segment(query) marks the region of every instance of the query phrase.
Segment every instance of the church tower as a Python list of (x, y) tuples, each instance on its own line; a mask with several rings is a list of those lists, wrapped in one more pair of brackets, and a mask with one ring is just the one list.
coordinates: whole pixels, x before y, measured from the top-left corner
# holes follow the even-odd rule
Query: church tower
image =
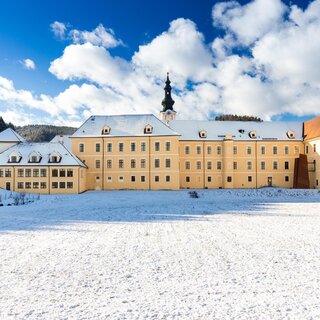
[(165, 95), (164, 99), (162, 101), (163, 110), (160, 113), (161, 120), (165, 122), (165, 123), (169, 125), (169, 122), (173, 120), (175, 120), (176, 114), (176, 113), (173, 108), (173, 106), (175, 102), (172, 98), (171, 95), (171, 89), (172, 89), (170, 84), (171, 82), (169, 79), (169, 73), (167, 73), (167, 78), (165, 88), (164, 86)]

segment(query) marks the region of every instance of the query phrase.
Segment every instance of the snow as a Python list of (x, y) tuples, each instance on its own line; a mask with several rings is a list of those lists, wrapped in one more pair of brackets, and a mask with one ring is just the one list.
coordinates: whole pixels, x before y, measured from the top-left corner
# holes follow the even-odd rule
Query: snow
[(17, 133), (12, 129), (10, 128), (8, 128), (1, 132), (0, 133), (0, 142), (25, 142), (25, 139), (23, 138)]
[[(215, 141), (224, 140), (226, 135), (232, 135), (234, 140), (238, 140), (245, 141), (252, 140), (249, 136), (250, 131), (256, 131), (257, 136), (254, 140), (260, 140), (303, 141), (303, 122), (297, 122), (267, 121), (263, 122), (247, 121), (216, 121), (194, 120), (177, 120), (170, 122), (170, 128), (181, 134), (180, 140), (192, 141), (197, 140), (211, 140)], [(201, 138), (200, 139), (199, 132), (204, 129), (207, 133), (207, 139)], [(290, 131), (295, 133), (295, 138), (289, 138), (286, 133)], [(242, 134), (239, 130), (244, 130)]]
[(189, 197), (188, 190), (172, 191), (123, 191), (89, 192), (78, 195), (42, 195), (39, 201), (22, 206), (0, 207), (0, 319), (315, 319), (320, 317), (320, 193), (316, 190), (290, 190), (266, 188), (257, 190), (197, 190), (200, 197), (196, 199)]

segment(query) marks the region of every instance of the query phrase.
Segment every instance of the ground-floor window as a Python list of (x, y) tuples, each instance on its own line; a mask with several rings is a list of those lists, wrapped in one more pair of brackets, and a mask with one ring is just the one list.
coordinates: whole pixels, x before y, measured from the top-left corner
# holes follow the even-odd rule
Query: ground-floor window
[(131, 176), (131, 182), (135, 182), (136, 181), (136, 177), (135, 176)]
[(47, 183), (45, 182), (41, 182), (40, 185), (41, 190), (42, 189), (46, 189), (47, 187)]
[(289, 182), (289, 176), (285, 176), (285, 182)]
[(141, 182), (145, 182), (145, 176), (141, 176)]
[(210, 176), (208, 176), (207, 179), (208, 182), (211, 182), (212, 181), (212, 177)]
[(52, 187), (53, 189), (57, 189), (58, 187), (58, 182), (52, 182)]
[(166, 176), (166, 182), (170, 182), (170, 176)]
[(60, 182), (59, 184), (59, 188), (64, 189), (65, 187), (65, 182)]
[(33, 182), (33, 189), (39, 189), (39, 182)]
[(232, 177), (230, 176), (227, 177), (227, 182), (232, 182)]
[(159, 182), (160, 181), (160, 177), (159, 176), (155, 176), (155, 182)]
[(24, 187), (24, 183), (22, 182), (18, 182), (17, 187), (19, 189), (23, 189)]
[(73, 187), (73, 182), (67, 182), (67, 187), (68, 189), (72, 189)]
[(190, 176), (186, 176), (186, 182), (190, 182)]
[(248, 182), (252, 182), (252, 176), (248, 176)]
[(31, 182), (26, 182), (25, 185), (26, 190), (27, 189), (31, 189)]

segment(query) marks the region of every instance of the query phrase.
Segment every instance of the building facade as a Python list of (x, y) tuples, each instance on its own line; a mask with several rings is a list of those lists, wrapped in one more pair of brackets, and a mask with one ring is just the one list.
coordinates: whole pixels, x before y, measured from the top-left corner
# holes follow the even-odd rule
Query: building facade
[(54, 194), (61, 193), (80, 193), (87, 190), (113, 190), (128, 189), (151, 190), (176, 190), (182, 188), (258, 188), (266, 186), (273, 186), (287, 188), (319, 188), (320, 169), (317, 165), (320, 160), (320, 116), (305, 122), (260, 122), (177, 120), (172, 97), (169, 75), (164, 88), (165, 93), (159, 118), (151, 114), (136, 115), (92, 116), (70, 137), (58, 137), (47, 143), (28, 143), (10, 128), (0, 133), (0, 188), (21, 192)]

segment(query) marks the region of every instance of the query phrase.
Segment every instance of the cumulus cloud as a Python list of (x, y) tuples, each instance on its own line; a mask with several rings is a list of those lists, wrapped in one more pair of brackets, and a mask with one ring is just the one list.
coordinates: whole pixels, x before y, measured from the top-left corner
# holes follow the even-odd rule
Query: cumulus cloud
[(53, 97), (46, 95), (36, 96), (27, 90), (17, 90), (10, 80), (0, 77), (0, 101), (7, 109), (8, 121), (13, 121), (14, 112), (28, 110), (28, 121), (35, 121), (30, 115), (36, 109), (48, 115), (48, 122), (79, 125), (89, 114), (159, 113), (160, 109), (166, 72), (169, 71), (174, 91), (175, 108), (180, 119), (190, 118), (202, 119), (218, 113), (232, 113), (254, 115), (267, 119), (289, 112), (298, 116), (319, 114), (320, 88), (319, 58), (320, 40), (320, 0), (315, 0), (304, 10), (295, 5), (288, 7), (279, 0), (254, 0), (243, 6), (234, 1), (217, 3), (212, 9), (213, 26), (220, 28), (221, 33), (208, 44), (194, 22), (181, 18), (172, 21), (167, 29), (148, 43), (141, 45), (129, 60), (114, 55), (109, 49), (123, 43), (115, 37), (113, 31), (100, 25), (92, 31), (82, 31), (56, 24), (58, 37), (71, 40), (64, 50), (62, 55), (51, 62), (49, 70), (56, 78), (75, 82), (62, 92)]
[(28, 70), (35, 70), (36, 66), (34, 61), (30, 59), (25, 59), (21, 61), (21, 63), (24, 67), (25, 68)]

